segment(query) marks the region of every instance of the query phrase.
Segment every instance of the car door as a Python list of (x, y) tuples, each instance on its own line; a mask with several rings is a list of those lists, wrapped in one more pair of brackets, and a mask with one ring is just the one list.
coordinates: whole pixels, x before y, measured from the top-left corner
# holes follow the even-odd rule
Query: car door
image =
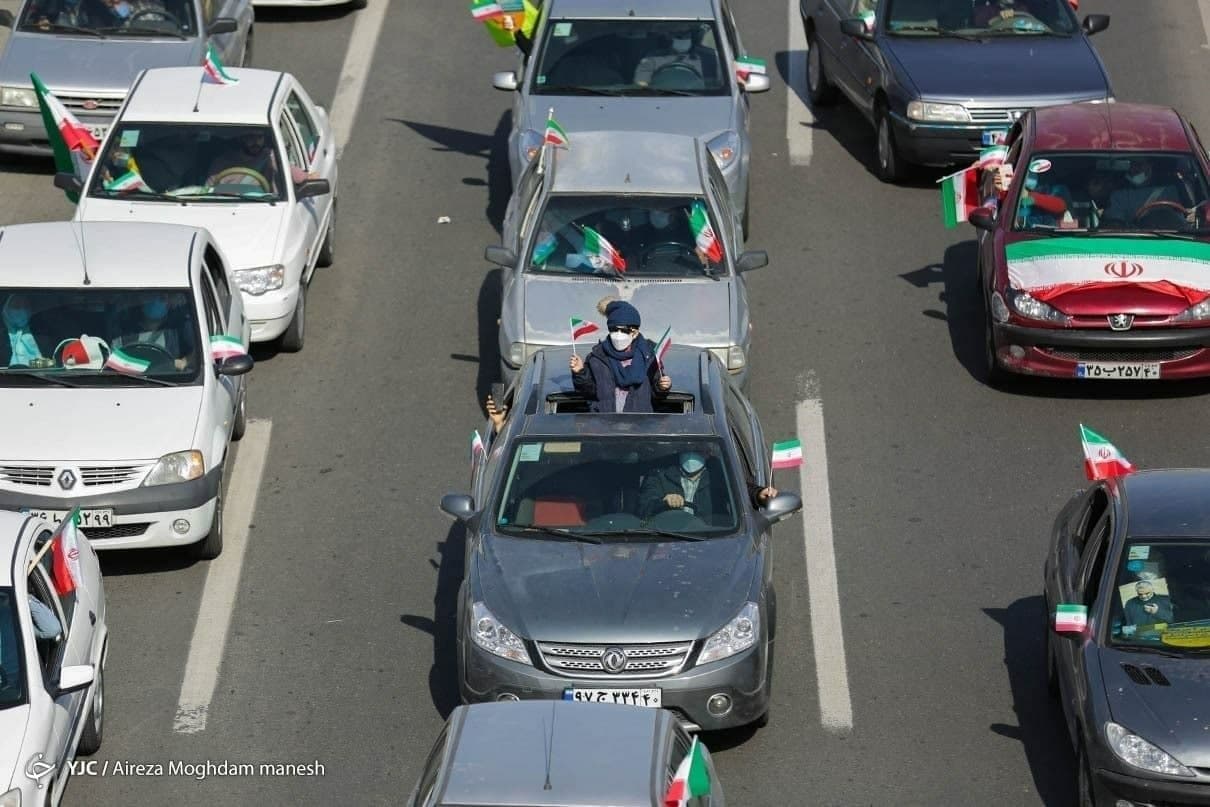
[(298, 238), (304, 249), (303, 272), (299, 282), (305, 285), (314, 266), (321, 233), (323, 205), (328, 203), (320, 200), (326, 197), (297, 198), (293, 190), (295, 175), (306, 174), (308, 164), (305, 150), (300, 137), (287, 110), (283, 108), (278, 117), (276, 129), (286, 155), (287, 181), (290, 186), (290, 200), (288, 233), (290, 238)]
[[(881, 86), (882, 60), (876, 43), (868, 40), (849, 37), (842, 37), (847, 41), (842, 51), (845, 68), (837, 79), (847, 83), (846, 92), (857, 107), (868, 117), (873, 117), (873, 105), (877, 90)], [(871, 12), (876, 20), (879, 13), (880, 0), (848, 0), (848, 17), (853, 18), (863, 18), (869, 20)], [(877, 22), (870, 29), (876, 30)]]
[[(302, 146), (306, 169), (310, 177), (328, 179), (333, 192), (312, 198), (319, 215), (319, 238), (325, 234), (329, 216), (334, 214), (337, 181), (336, 144), (326, 112), (316, 105), (300, 85), (293, 84), (286, 97), (285, 110), (295, 128)], [(314, 248), (319, 249), (318, 242)]]
[[(208, 375), (205, 386), (207, 401), (201, 416), (211, 422), (203, 424), (203, 434), (216, 433), (215, 455), (209, 459), (215, 463), (222, 457), (225, 444), (233, 425), (236, 408), (242, 392), (243, 376), (218, 375), (212, 360), (204, 370)], [(213, 337), (228, 334), (230, 330), (216, 290), (208, 272), (203, 272), (201, 278), (201, 294), (207, 341)], [(204, 355), (210, 355), (208, 345)]]
[(246, 345), (250, 339), (250, 324), (247, 320), (244, 308), (242, 295), (233, 291), (234, 287), (228, 266), (213, 245), (208, 245), (203, 256), (203, 272), (210, 280), (220, 312), (224, 313), (225, 333), (238, 339)]
[[(719, 15), (725, 41), (724, 48), (730, 52), (724, 54), (723, 62), (725, 68), (732, 72), (727, 80), (738, 87), (737, 78), (735, 74), (735, 59), (748, 55), (737, 29), (728, 3), (724, 0), (719, 7)], [(750, 100), (749, 94), (741, 90), (738, 94), (737, 115), (737, 129), (742, 132), (747, 132), (749, 128)]]

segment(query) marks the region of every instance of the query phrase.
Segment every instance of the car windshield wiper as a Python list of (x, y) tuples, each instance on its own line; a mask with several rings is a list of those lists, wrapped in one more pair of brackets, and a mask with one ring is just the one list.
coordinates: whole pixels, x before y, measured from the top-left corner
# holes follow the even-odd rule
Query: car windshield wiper
[(708, 540), (707, 537), (648, 527), (641, 527), (607, 531), (596, 531), (581, 533), (586, 535), (607, 536), (617, 536), (622, 539), (631, 536), (660, 537), (693, 542)]
[(110, 370), (102, 369), (100, 376), (107, 378), (121, 378), (168, 387), (178, 387), (180, 383), (169, 381), (165, 379), (142, 375), (136, 375)]
[(587, 543), (598, 544), (603, 542), (593, 533), (578, 532), (563, 528), (528, 526), (508, 526), (499, 528), (505, 535), (524, 534), (538, 534)]
[(944, 28), (934, 25), (899, 25), (891, 29), (891, 33), (898, 33), (904, 31), (915, 31), (935, 33), (942, 37), (955, 38), (967, 41), (976, 42), (981, 42), (982, 38), (978, 36), (967, 34), (951, 29)]
[(1184, 654), (1170, 650), (1163, 646), (1156, 646), (1128, 644), (1124, 645), (1114, 644), (1113, 648), (1120, 651), (1141, 654), (1150, 654), (1172, 658), (1181, 658)]
[(71, 388), (79, 388), (83, 385), (69, 381), (58, 374), (27, 370), (6, 370), (3, 374), (7, 377), (35, 378), (50, 384)]
[(106, 38), (104, 34), (97, 30), (74, 25), (58, 23), (51, 23), (45, 27), (38, 25), (27, 25), (19, 30), (26, 31), (46, 31), (67, 32), (100, 38)]
[(541, 86), (539, 90), (539, 94), (553, 94), (560, 93), (567, 94), (596, 95), (616, 97), (621, 97), (626, 95), (626, 91), (620, 90), (600, 88), (594, 88), (571, 85), (557, 85), (553, 86)]
[(1028, 35), (1051, 36), (1061, 38), (1071, 38), (1073, 34), (1056, 31), (1052, 29), (1019, 29), (1011, 28), (989, 29), (984, 32), (984, 35), (991, 36), (1016, 35)]
[(203, 200), (211, 198), (228, 200), (233, 199), (242, 201), (265, 202), (276, 204), (279, 200), (275, 194), (260, 191), (244, 193), (239, 193), (224, 191), (199, 191), (188, 193), (182, 193), (176, 192), (167, 194), (170, 198), (179, 199), (190, 199)]
[(129, 201), (161, 201), (174, 202), (182, 205), (186, 205), (186, 200), (182, 198), (168, 194), (158, 192), (109, 190), (102, 187), (96, 187), (90, 192), (90, 196)]
[(1154, 231), (1118, 230), (1099, 228), (1093, 234), (1103, 234), (1110, 237), (1143, 238), (1172, 238), (1190, 241), (1200, 242), (1199, 234), (1179, 231)]
[(642, 87), (632, 92), (636, 95), (668, 96), (689, 97), (696, 97), (702, 94), (698, 91), (678, 89), (647, 87)]
[(130, 34), (140, 36), (164, 36), (178, 39), (183, 41), (189, 38), (178, 32), (173, 32), (155, 28), (140, 27), (113, 26), (99, 29), (97, 30), (113, 35)]

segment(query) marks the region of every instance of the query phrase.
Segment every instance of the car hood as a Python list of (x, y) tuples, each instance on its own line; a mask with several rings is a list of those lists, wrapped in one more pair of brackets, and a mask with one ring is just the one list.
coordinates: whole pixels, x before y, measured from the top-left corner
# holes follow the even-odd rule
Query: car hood
[[(1170, 658), (1103, 648), (1100, 659), (1106, 695), (1112, 719), (1132, 732), (1159, 747), (1187, 766), (1210, 767), (1210, 735), (1206, 728), (1210, 721), (1210, 658)], [(1139, 684), (1133, 678), (1126, 665), (1134, 667), (1134, 675), (1146, 676), (1153, 683)]]
[(126, 93), (141, 69), (193, 65), (201, 62), (201, 52), (198, 40), (158, 40), (141, 37), (130, 37), (101, 39), (90, 37), (67, 37), (44, 34), (14, 33), (9, 40), (0, 63), (0, 82), (6, 85), (29, 86), (31, 72), (36, 73), (51, 91), (90, 91)]
[(519, 126), (523, 129), (539, 129), (544, 127), (551, 106), (556, 108), (560, 125), (574, 137), (574, 131), (622, 130), (645, 131), (709, 138), (726, 130), (735, 128), (733, 99), (727, 96), (683, 97), (629, 97), (607, 98), (596, 96), (559, 96), (544, 95), (530, 97), (525, 110), (525, 119)]
[(184, 205), (166, 202), (111, 200), (90, 198), (82, 199), (76, 218), (86, 221), (128, 221), (178, 224), (206, 228), (212, 233), (233, 269), (251, 268), (279, 263), (288, 207), (286, 203), (197, 202)]
[(1178, 313), (1210, 296), (1210, 243), (1146, 238), (1045, 237), (1014, 241), (1004, 248), (1008, 283), (1070, 316), (1097, 316), (1123, 313), (1141, 316), (1170, 316)]
[[(170, 388), (125, 386), (110, 388), (45, 389), (7, 388), (0, 390), (0, 422), (44, 425), (40, 428), (9, 429), (0, 450), (5, 459), (35, 462), (105, 462), (132, 460), (155, 460), (166, 453), (191, 449), (203, 398), (203, 387), (199, 385)], [(82, 414), (86, 417), (83, 422), (76, 421)]]
[(12, 785), (19, 768), (25, 761), (20, 759), (25, 738), (26, 728), (31, 710), (29, 704), (0, 710), (0, 793), (6, 792)]
[(922, 98), (933, 100), (981, 101), (1012, 100), (1028, 105), (1030, 99), (1053, 101), (1102, 97), (1108, 94), (1108, 84), (1099, 62), (1090, 45), (1079, 35), (1068, 38), (1021, 35), (992, 37), (980, 43), (948, 38), (899, 36), (883, 38), (884, 47), (899, 64)]
[(704, 347), (718, 347), (736, 343), (732, 336), (731, 295), (730, 281), (723, 280), (620, 281), (572, 276), (552, 277), (525, 275), (524, 280), (524, 341), (536, 344), (567, 344), (571, 338), (568, 327), (569, 311), (589, 316), (603, 326), (603, 317), (596, 316), (596, 305), (604, 296), (614, 296), (629, 302), (648, 315), (643, 334), (656, 341), (670, 325), (672, 337), (676, 343)]
[(590, 643), (636, 643), (695, 640), (706, 637), (733, 617), (747, 598), (758, 558), (747, 536), (693, 542), (589, 544), (557, 540), (496, 537), (486, 540), (483, 553), (474, 556), (480, 591), (489, 610), (523, 636), (536, 640)]

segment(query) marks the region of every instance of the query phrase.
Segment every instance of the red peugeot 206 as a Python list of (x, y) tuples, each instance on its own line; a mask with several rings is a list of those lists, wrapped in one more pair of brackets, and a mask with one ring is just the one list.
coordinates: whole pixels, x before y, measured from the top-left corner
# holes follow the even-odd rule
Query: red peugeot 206
[(995, 385), (1012, 373), (1085, 379), (1150, 380), (1210, 376), (1210, 206), (1206, 180), (1210, 162), (1193, 126), (1173, 109), (1145, 105), (1083, 103), (1031, 110), (1010, 130), (1001, 181), (1008, 189), (997, 193), (994, 171), (985, 171), (979, 186), (985, 205), (970, 212), (969, 221), (979, 229), (978, 263), (985, 313), (985, 357), (988, 382)]

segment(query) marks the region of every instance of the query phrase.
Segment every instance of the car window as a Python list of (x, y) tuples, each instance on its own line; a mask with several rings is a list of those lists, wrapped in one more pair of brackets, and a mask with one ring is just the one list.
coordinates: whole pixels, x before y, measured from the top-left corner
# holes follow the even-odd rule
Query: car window
[(7, 333), (0, 337), (0, 386), (126, 386), (149, 383), (160, 385), (198, 383), (197, 336), (200, 332), (193, 294), (188, 288), (0, 288), (0, 319)]
[(1111, 514), (1107, 509), (1094, 524), (1086, 543), (1080, 566), (1076, 588), (1076, 594), (1079, 601), (1091, 607), (1096, 600), (1111, 535)]
[(48, 574), (42, 565), (37, 565), (27, 578), (27, 588), (31, 601), (30, 608), (38, 608), (33, 599), (50, 611), (41, 610), (46, 615), (39, 618), (48, 635), (57, 627), (58, 633), (51, 638), (36, 637), (36, 644), (44, 677), (49, 677), (60, 661), (62, 652), (66, 645), (69, 621), (64, 614), (59, 599), (53, 591)]
[(0, 710), (23, 704), (26, 700), (24, 661), (24, 649), (19, 628), (16, 593), (13, 587), (0, 587)]
[(1110, 643), (1115, 645), (1163, 647), (1174, 652), (1198, 653), (1210, 648), (1210, 538), (1189, 540), (1130, 539), (1126, 542), (1116, 566), (1115, 590), (1111, 592)]
[(736, 391), (730, 384), (726, 384), (726, 408), (727, 418), (731, 427), (735, 432), (736, 440), (741, 452), (741, 457), (746, 467), (748, 479), (756, 479), (754, 458), (749, 455), (755, 440), (746, 411)]
[[(736, 228), (734, 219), (727, 216), (718, 216), (718, 223), (720, 236), (724, 244), (731, 245), (736, 243)], [(712, 172), (710, 179), (711, 188), (715, 196), (722, 205), (726, 205), (728, 210), (733, 210), (730, 206), (730, 196), (725, 184), (719, 182)]]
[(219, 310), (225, 312), (230, 310), (231, 299), (231, 290), (223, 264), (217, 253), (212, 247), (208, 247), (205, 252), (203, 262), (206, 274), (211, 281), (219, 306)]
[(713, 20), (659, 20), (636, 18), (598, 20), (578, 19), (552, 19), (546, 24), (532, 75), (531, 93), (539, 95), (586, 94), (602, 91), (632, 95), (659, 94), (728, 95), (731, 84), (725, 70), (717, 26)]
[(289, 165), (296, 169), (305, 171), (307, 165), (303, 148), (298, 138), (297, 132), (293, 126), (287, 113), (283, 112), (279, 120), (279, 129), (286, 152)]
[(1071, 527), (1072, 541), (1078, 555), (1082, 554), (1088, 539), (1094, 532), (1095, 528), (1107, 511), (1108, 505), (1108, 497), (1104, 489), (1098, 486), (1091, 494), (1086, 506), (1081, 507), (1077, 510)]
[(1012, 3), (996, 0), (955, 1), (951, 0), (883, 0), (887, 5), (887, 29), (892, 35), (909, 36), (937, 36), (952, 32), (972, 33), (982, 37), (1005, 36), (1072, 35), (1077, 30), (1078, 22), (1070, 7), (1069, 0), (1018, 0)]
[(209, 335), (213, 336), (223, 334), (225, 330), (224, 316), (218, 305), (215, 292), (211, 281), (208, 275), (202, 275), (202, 296)]
[(157, 0), (153, 3), (141, 4), (130, 3), (132, 10), (124, 15), (115, 6), (102, 0), (30, 0), (21, 14), (16, 27), (20, 32), (58, 34), (81, 28), (105, 33), (108, 37), (123, 38), (146, 37), (157, 33), (190, 37), (197, 35), (198, 27), (193, 0)]
[(306, 154), (306, 160), (308, 164), (313, 160), (320, 136), (319, 130), (305, 104), (296, 92), (291, 91), (286, 100), (286, 108), (296, 127)]
[[(639, 197), (556, 195), (549, 197), (538, 226), (538, 231), (524, 264), (529, 272), (592, 277), (702, 277), (726, 272), (725, 262), (711, 260), (698, 249), (694, 231), (695, 209), (716, 227), (717, 223), (703, 197)], [(726, 254), (726, 238), (721, 248)]]
[(1032, 154), (1027, 165), (1014, 167), (1025, 172), (1014, 208), (1013, 228), (1018, 231), (1131, 232), (1207, 232), (1205, 218), (1195, 214), (1208, 199), (1207, 182), (1199, 162), (1191, 152), (1044, 152)]

